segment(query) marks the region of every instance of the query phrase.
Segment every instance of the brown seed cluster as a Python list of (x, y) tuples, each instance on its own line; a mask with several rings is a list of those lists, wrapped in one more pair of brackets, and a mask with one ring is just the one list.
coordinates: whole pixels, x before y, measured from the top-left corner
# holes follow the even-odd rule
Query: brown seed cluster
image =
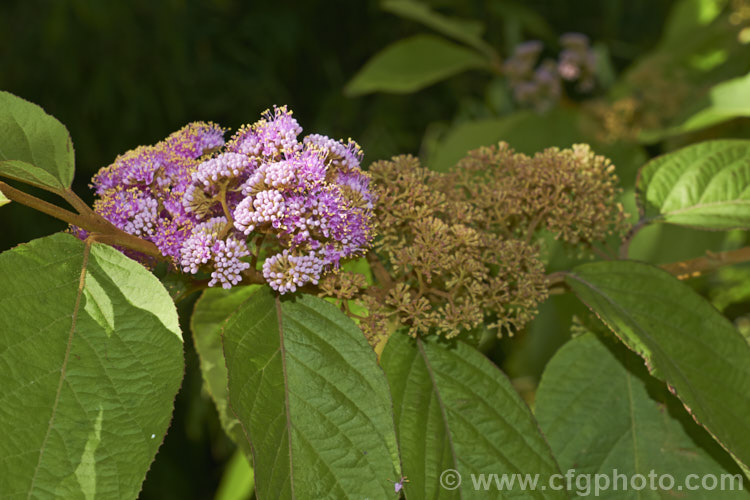
[(369, 259), (377, 283), (366, 289), (363, 282), (353, 282), (350, 277), (331, 277), (323, 286), (323, 293), (345, 299), (358, 298), (370, 313), (359, 320), (371, 343), (376, 344), (395, 326), (406, 326), (411, 335), (440, 334), (450, 338), (486, 323), (500, 334), (516, 332), (535, 317), (537, 307), (548, 295), (546, 275), (537, 240), (540, 231), (545, 230), (564, 242), (580, 247), (589, 247), (614, 232), (624, 231), (626, 214), (616, 200), (618, 191), (614, 168), (606, 158), (594, 154), (587, 145), (575, 145), (570, 150), (548, 149), (532, 157), (514, 152), (506, 143), (474, 150), (449, 173), (438, 173), (423, 167), (417, 158), (406, 155), (373, 164), (370, 169), (377, 200), (374, 213), (379, 235)]

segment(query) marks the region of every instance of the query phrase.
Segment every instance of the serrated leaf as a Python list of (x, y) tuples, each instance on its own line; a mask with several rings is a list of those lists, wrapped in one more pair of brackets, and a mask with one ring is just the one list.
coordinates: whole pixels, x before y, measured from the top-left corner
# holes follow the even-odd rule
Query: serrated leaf
[(642, 215), (649, 220), (665, 222), (699, 228), (724, 230), (735, 228), (750, 228), (750, 140), (717, 140), (696, 144), (656, 158), (642, 168), (636, 186), (637, 201)]
[(229, 437), (250, 457), (251, 450), (240, 422), (228, 406), (228, 376), (224, 356), (221, 336), (224, 322), (248, 297), (257, 291), (258, 286), (249, 286), (235, 287), (230, 290), (215, 288), (205, 290), (196, 302), (191, 320), (191, 329), (193, 333), (194, 345), (200, 359), (200, 367), (204, 382), (216, 406), (222, 426)]
[(471, 46), (486, 54), (490, 54), (494, 51), (491, 46), (481, 38), (484, 31), (484, 25), (479, 21), (446, 16), (432, 10), (427, 4), (414, 0), (386, 0), (381, 3), (382, 9), (404, 18), (419, 22), (447, 36)]
[[(449, 345), (432, 338), (414, 340), (398, 332), (389, 338), (381, 358), (392, 392), (404, 474), (409, 480), (405, 487), (407, 498), (499, 498), (493, 482), (488, 490), (475, 490), (471, 474), (539, 474), (538, 484), (546, 484), (552, 474), (559, 474), (558, 467), (528, 408), (513, 388), (505, 375), (478, 351), (461, 342)], [(445, 475), (441, 486), (441, 474), (450, 468), (458, 472), (462, 479), (457, 489), (446, 489)], [(531, 498), (567, 498), (562, 491), (543, 491), (527, 491)], [(519, 482), (507, 495), (523, 495)]]
[(10, 201), (0, 190), (0, 207), (9, 203), (10, 203)]
[(4, 279), (0, 294), (0, 385), (3, 389), (0, 404), (0, 490), (6, 498), (135, 498), (168, 428), (184, 369), (181, 333), (174, 304), (156, 278), (143, 267), (109, 246), (94, 243), (88, 251), (83, 242), (68, 234), (56, 234), (19, 246), (0, 255), (0, 274)]
[(487, 67), (488, 62), (485, 57), (473, 50), (462, 47), (440, 37), (429, 35), (417, 35), (399, 41), (387, 47), (368, 61), (346, 86), (345, 93), (350, 96), (358, 96), (374, 92), (411, 93), (470, 69)]
[(224, 348), (229, 380), (229, 404), (242, 423), (252, 445), (257, 498), (386, 498), (394, 493), (392, 481), (399, 479), (400, 469), (390, 396), (386, 380), (367, 341), (353, 322), (334, 306), (321, 299), (305, 295), (280, 300), (268, 287), (263, 287), (239, 306), (224, 324)]
[(708, 434), (694, 422), (674, 396), (669, 393), (663, 383), (649, 376), (640, 358), (619, 345), (606, 345), (590, 332), (566, 343), (548, 363), (536, 393), (535, 414), (562, 470), (575, 469), (577, 475), (604, 474), (611, 482), (614, 469), (629, 478), (637, 474), (647, 476), (653, 470), (659, 475), (670, 474), (674, 481), (672, 489), (618, 491), (606, 490), (607, 497), (628, 498), (705, 498), (706, 489), (691, 491), (683, 487), (689, 474), (712, 475), (733, 474), (736, 491), (723, 490), (722, 498), (749, 498), (748, 491), (740, 487), (743, 481), (740, 469)]
[(59, 191), (70, 187), (74, 173), (74, 154), (72, 142), (65, 126), (38, 106), (7, 92), (0, 91), (0, 175), (32, 184), (39, 187)]
[(651, 265), (630, 261), (608, 261), (580, 265), (567, 275), (566, 282), (584, 303), (631, 349), (642, 357), (652, 375), (666, 382), (695, 418), (742, 464), (750, 464), (750, 435), (747, 431), (747, 417), (750, 413), (750, 347), (733, 325), (692, 289), (664, 271)]

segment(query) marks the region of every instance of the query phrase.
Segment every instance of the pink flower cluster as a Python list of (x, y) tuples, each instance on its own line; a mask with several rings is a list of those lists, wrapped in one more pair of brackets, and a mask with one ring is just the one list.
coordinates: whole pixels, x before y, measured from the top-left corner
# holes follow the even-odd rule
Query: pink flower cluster
[[(307, 284), (317, 284), (321, 276), (338, 268), (342, 259), (360, 255), (370, 247), (373, 238), (372, 221), (373, 196), (369, 188), (369, 176), (360, 169), (361, 149), (352, 139), (343, 143), (315, 133), (298, 140), (302, 129), (286, 107), (273, 108), (254, 124), (243, 127), (225, 144), (222, 129), (215, 124), (198, 122), (187, 126), (156, 145), (140, 147), (121, 156), (94, 177), (93, 184), (99, 197), (94, 209), (108, 220), (125, 231), (150, 241), (183, 272), (195, 274), (202, 272), (210, 274), (209, 285), (229, 288), (241, 282), (245, 273), (256, 271), (279, 293), (293, 292)], [(260, 269), (249, 269), (263, 255), (265, 259)]]
[(536, 40), (524, 42), (516, 46), (512, 55), (503, 63), (503, 69), (512, 90), (514, 98), (519, 104), (533, 106), (539, 111), (545, 111), (554, 105), (563, 94), (563, 81), (574, 82), (576, 91), (583, 93), (592, 91), (596, 85), (596, 56), (586, 35), (578, 33), (565, 33), (560, 37), (559, 42), (562, 49), (557, 60), (546, 58), (540, 61), (544, 48), (544, 44)]

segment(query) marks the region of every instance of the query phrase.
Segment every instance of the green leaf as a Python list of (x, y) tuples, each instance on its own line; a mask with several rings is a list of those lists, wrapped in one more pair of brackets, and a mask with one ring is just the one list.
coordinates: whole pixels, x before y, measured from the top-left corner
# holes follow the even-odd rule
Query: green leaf
[(194, 345), (200, 359), (200, 367), (205, 385), (216, 406), (222, 426), (229, 437), (250, 457), (251, 450), (240, 422), (228, 406), (228, 376), (224, 356), (221, 336), (224, 322), (250, 295), (257, 291), (258, 286), (249, 286), (235, 287), (230, 290), (218, 288), (207, 289), (196, 302), (191, 320), (191, 329), (193, 333)]
[[(734, 484), (738, 491), (722, 491), (722, 498), (749, 498), (748, 490), (738, 488), (742, 481), (742, 473), (732, 460), (690, 416), (675, 397), (669, 393), (664, 384), (649, 376), (640, 358), (618, 345), (606, 345), (590, 332), (570, 341), (559, 350), (548, 364), (536, 394), (535, 415), (563, 471), (575, 469), (577, 474), (604, 474), (612, 481), (613, 470), (630, 478), (637, 474), (647, 476), (652, 469), (659, 475), (670, 474), (675, 481), (671, 490), (637, 491), (622, 494), (622, 498), (669, 498), (682, 497), (705, 498), (706, 490), (689, 491), (682, 486), (689, 474), (707, 475), (738, 474)], [(597, 497), (602, 492), (593, 492)]]
[(147, 471), (165, 435), (171, 419), (174, 398), (180, 386), (184, 368), (182, 340), (174, 304), (156, 278), (143, 267), (109, 246), (94, 243), (90, 248), (71, 235), (61, 233), (30, 242), (0, 254), (0, 274), (4, 279), (0, 294), (0, 385), (3, 389), (0, 404), (0, 489), (5, 497), (52, 498), (136, 498)]
[(642, 169), (636, 186), (639, 208), (643, 216), (649, 220), (659, 221), (699, 228), (724, 230), (736, 228), (750, 228), (750, 140), (717, 140), (696, 144), (656, 158), (645, 165)]
[(663, 34), (659, 44), (663, 47), (678, 46), (691, 36), (695, 36), (695, 32), (708, 25), (716, 19), (728, 2), (727, 0), (682, 0), (675, 3), (669, 14), (663, 30)]
[(38, 106), (7, 92), (0, 91), (0, 147), (0, 175), (25, 182), (43, 188), (58, 191), (71, 187), (74, 171), (74, 154), (72, 142), (65, 126)]
[(9, 203), (10, 203), (10, 201), (0, 190), (0, 207)]
[(709, 91), (710, 105), (689, 118), (685, 122), (680, 128), (681, 133), (705, 128), (734, 118), (750, 116), (750, 74), (732, 79), (716, 85)]
[[(710, 99), (706, 99), (706, 90), (731, 78), (743, 76), (748, 72), (746, 44), (737, 42), (739, 27), (732, 27), (730, 21), (732, 9), (727, 6), (729, 0), (684, 0), (676, 3), (661, 41), (652, 52), (640, 56), (635, 62), (619, 79), (609, 97), (617, 99), (630, 95), (638, 96), (651, 91), (663, 95), (665, 105), (658, 124), (652, 129), (643, 130), (638, 136), (642, 143), (654, 143), (672, 135), (681, 133), (680, 128), (689, 117), (704, 108), (711, 106)], [(663, 91), (650, 88), (644, 79), (643, 74), (664, 74)], [(658, 94), (648, 100), (663, 99)], [(737, 102), (733, 106), (742, 106)]]
[(486, 5), (492, 15), (501, 19), (506, 23), (517, 23), (524, 33), (538, 38), (554, 46), (557, 42), (557, 35), (555, 31), (539, 10), (530, 5), (521, 2), (508, 0), (504, 0), (501, 2), (488, 2)]
[(484, 31), (484, 26), (480, 21), (455, 18), (443, 15), (430, 9), (429, 5), (415, 0), (385, 0), (381, 5), (382, 9), (404, 18), (419, 22), (445, 35), (475, 48), (484, 54), (493, 54), (493, 48), (481, 38)]
[(229, 380), (229, 403), (247, 432), (252, 447), (257, 498), (387, 498), (393, 494), (393, 484), (388, 481), (400, 478), (400, 468), (390, 396), (386, 379), (377, 364), (376, 356), (355, 324), (335, 307), (322, 299), (305, 295), (279, 300), (268, 287), (263, 287), (238, 306), (224, 325), (224, 348)]
[(687, 118), (680, 124), (662, 131), (657, 131), (643, 134), (642, 139), (648, 142), (654, 142), (672, 136), (696, 131), (740, 117), (750, 117), (750, 74), (744, 76), (731, 79), (713, 86), (701, 109)]
[(345, 93), (350, 96), (356, 96), (374, 92), (411, 93), (467, 70), (487, 67), (488, 63), (485, 57), (475, 51), (459, 46), (440, 37), (429, 35), (417, 35), (396, 42), (374, 56), (353, 78), (346, 86)]
[[(529, 111), (522, 111), (497, 119), (488, 119), (461, 123), (449, 131), (428, 161), (429, 167), (433, 170), (444, 172), (452, 167), (471, 150), (479, 147), (492, 145), (502, 140), (508, 142), (516, 151), (532, 154), (547, 147), (569, 147), (574, 143), (584, 140), (580, 125), (580, 117), (577, 111), (559, 108), (554, 109), (543, 115)], [(544, 130), (543, 135), (538, 132)]]
[(228, 463), (223, 474), (215, 496), (213, 500), (248, 500), (252, 497), (254, 486), (254, 475), (253, 470), (246, 456), (238, 449)]
[[(558, 467), (529, 410), (501, 371), (476, 350), (461, 342), (446, 345), (433, 337), (415, 340), (401, 333), (396, 333), (389, 338), (381, 358), (391, 389), (404, 471), (410, 482), (404, 487), (408, 498), (498, 498), (498, 491), (492, 486), (484, 494), (474, 489), (471, 474), (539, 474), (539, 484), (547, 484), (550, 475), (559, 473)], [(457, 489), (447, 489), (441, 485), (441, 473), (450, 469), (457, 471), (463, 479)], [(538, 498), (567, 498), (563, 492), (539, 491)], [(443, 476), (444, 485), (456, 485), (449, 480), (456, 478)], [(515, 482), (515, 494), (522, 495), (520, 485)]]
[(750, 435), (747, 431), (747, 417), (750, 413), (750, 346), (728, 320), (721, 315), (692, 289), (664, 271), (650, 265), (631, 261), (608, 261), (580, 265), (567, 275), (566, 281), (582, 301), (631, 349), (643, 357), (651, 374), (667, 383), (695, 418), (742, 464), (750, 464)]
[(730, 306), (734, 304), (741, 304), (750, 301), (750, 266), (746, 264), (722, 267), (718, 270), (715, 276), (715, 285), (709, 290), (712, 304), (720, 311), (724, 311)]

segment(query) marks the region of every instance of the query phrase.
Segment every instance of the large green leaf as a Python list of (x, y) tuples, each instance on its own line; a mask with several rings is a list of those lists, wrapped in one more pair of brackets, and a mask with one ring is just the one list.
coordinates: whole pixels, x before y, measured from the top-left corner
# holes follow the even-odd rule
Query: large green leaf
[(411, 93), (452, 76), (470, 69), (486, 67), (488, 63), (487, 59), (476, 51), (462, 47), (440, 37), (429, 35), (418, 35), (395, 42), (374, 56), (352, 79), (346, 86), (345, 93), (351, 96), (356, 96), (374, 92)]
[(646, 219), (706, 229), (750, 228), (750, 140), (717, 140), (696, 144), (656, 158), (645, 165), (641, 170), (636, 187), (636, 193), (640, 211)]
[(386, 498), (393, 494), (393, 485), (388, 480), (398, 480), (400, 468), (390, 396), (386, 379), (377, 364), (375, 355), (357, 326), (334, 306), (321, 299), (306, 295), (280, 300), (265, 286), (239, 305), (224, 325), (224, 348), (229, 380), (229, 404), (242, 423), (252, 447), (255, 470), (256, 492), (258, 498)]
[(493, 50), (491, 46), (481, 38), (484, 30), (483, 24), (478, 21), (449, 17), (434, 11), (425, 3), (415, 0), (384, 0), (381, 5), (382, 9), (399, 16), (419, 22), (443, 34), (473, 47), (486, 54), (492, 54)]
[[(392, 392), (404, 473), (410, 481), (405, 487), (407, 497), (416, 499), (431, 498), (498, 498), (500, 494), (493, 481), (487, 490), (475, 490), (473, 474), (538, 474), (539, 485), (546, 485), (551, 475), (559, 473), (558, 467), (528, 408), (502, 372), (476, 350), (461, 342), (449, 345), (432, 338), (414, 340), (397, 332), (389, 338), (381, 358)], [(566, 498), (562, 492), (540, 490), (527, 492), (528, 497), (543, 498)], [(520, 482), (506, 489), (513, 490), (512, 495), (523, 495)]]
[(70, 187), (74, 172), (74, 154), (72, 142), (65, 126), (38, 106), (7, 92), (0, 91), (0, 175), (32, 184), (46, 189), (63, 190)]
[(202, 375), (207, 389), (216, 406), (222, 426), (227, 434), (249, 457), (251, 453), (250, 447), (240, 422), (228, 406), (228, 377), (224, 356), (221, 335), (224, 321), (252, 294), (257, 290), (257, 286), (234, 287), (230, 290), (215, 288), (205, 290), (195, 304), (191, 322), (195, 348), (199, 356)]
[(175, 308), (166, 291), (151, 273), (113, 248), (96, 243), (89, 248), (70, 234), (57, 234), (22, 245), (0, 255), (0, 275), (4, 280), (0, 292), (0, 436), (0, 490), (5, 498), (135, 498), (169, 425), (175, 396), (184, 374), (182, 340)]
[(667, 383), (696, 419), (742, 464), (750, 464), (750, 433), (746, 432), (750, 410), (750, 347), (732, 324), (692, 289), (664, 271), (650, 265), (631, 261), (608, 261), (580, 265), (567, 275), (566, 281), (583, 302), (602, 319), (627, 346), (643, 357), (651, 374)]
[[(706, 489), (691, 491), (683, 487), (688, 474), (709, 475), (736, 474), (734, 491), (724, 491), (721, 498), (749, 498), (748, 490), (740, 489), (743, 474), (732, 460), (690, 416), (663, 383), (649, 376), (640, 358), (618, 345), (607, 346), (590, 332), (570, 341), (559, 350), (547, 366), (536, 394), (535, 414), (562, 470), (576, 469), (576, 474), (604, 474), (611, 482), (613, 470), (630, 478), (637, 474), (647, 476), (653, 470), (659, 475), (670, 474), (675, 482), (671, 489), (614, 492), (608, 488), (606, 498), (670, 498), (681, 497), (706, 498)], [(607, 486), (603, 478), (598, 484)], [(592, 492), (598, 496), (603, 492)]]

